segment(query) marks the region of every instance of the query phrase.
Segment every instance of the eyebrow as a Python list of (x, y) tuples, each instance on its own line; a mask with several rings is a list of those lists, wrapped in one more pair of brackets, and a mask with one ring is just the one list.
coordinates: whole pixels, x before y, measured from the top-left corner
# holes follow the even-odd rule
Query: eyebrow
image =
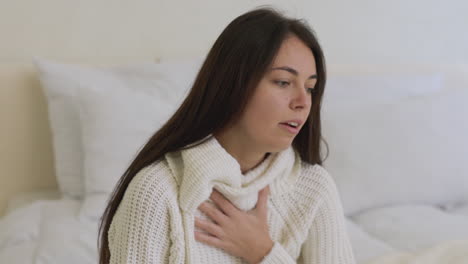
[[(298, 74), (297, 70), (294, 69), (290, 67), (286, 66), (281, 66), (283, 67), (279, 67), (271, 68), (271, 70), (284, 70), (289, 72), (295, 75), (296, 77)], [(316, 74), (309, 76), (308, 80), (309, 79), (317, 79), (317, 74)]]

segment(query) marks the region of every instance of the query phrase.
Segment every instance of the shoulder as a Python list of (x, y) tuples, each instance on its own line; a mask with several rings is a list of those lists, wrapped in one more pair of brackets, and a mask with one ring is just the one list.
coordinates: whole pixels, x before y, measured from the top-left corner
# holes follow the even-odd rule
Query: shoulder
[(313, 185), (318, 185), (319, 188), (325, 189), (337, 187), (334, 178), (330, 174), (322, 165), (316, 164), (312, 164), (302, 161), (302, 166), (303, 170), (301, 174), (302, 178), (303, 181), (308, 182)]
[(125, 248), (131, 249), (137, 247), (145, 248), (148, 245), (170, 244), (167, 235), (172, 227), (170, 220), (173, 216), (177, 216), (178, 209), (176, 200), (177, 194), (175, 187), (175, 182), (169, 171), (164, 161), (159, 161), (143, 168), (137, 172), (130, 182), (124, 194), (123, 198), (114, 215), (109, 230), (109, 246), (113, 254), (126, 254)]
[(177, 190), (175, 186), (175, 182), (172, 177), (167, 167), (162, 160), (145, 167), (135, 174), (124, 193), (123, 197), (112, 220), (111, 229), (115, 228), (116, 225), (126, 225), (130, 222), (141, 221), (150, 218), (155, 215), (167, 214), (177, 207)]
[(125, 196), (139, 197), (139, 200), (144, 199), (155, 201), (175, 201), (172, 199), (177, 199), (177, 194), (178, 190), (176, 182), (167, 163), (164, 159), (161, 159), (145, 167), (135, 174), (134, 178), (131, 181), (125, 193)]
[(305, 204), (310, 204), (314, 202), (320, 201), (321, 202), (325, 199), (329, 199), (330, 196), (336, 196), (338, 195), (335, 181), (328, 171), (322, 166), (318, 164), (312, 164), (302, 161), (302, 170), (298, 180), (294, 189), (294, 195), (300, 197), (299, 201), (300, 199)]
[(309, 186), (309, 195), (305, 195), (305, 200), (318, 199), (318, 207), (324, 210), (333, 210), (343, 212), (343, 206), (340, 193), (335, 180), (333, 176), (322, 166), (317, 164), (315, 165), (306, 164), (305, 167), (303, 175), (302, 173), (303, 180), (302, 184)]
[(299, 176), (299, 181), (300, 185), (302, 185), (320, 192), (328, 190), (328, 189), (336, 187), (335, 181), (328, 171), (322, 166), (318, 164), (312, 164), (302, 161), (302, 170), (300, 178)]

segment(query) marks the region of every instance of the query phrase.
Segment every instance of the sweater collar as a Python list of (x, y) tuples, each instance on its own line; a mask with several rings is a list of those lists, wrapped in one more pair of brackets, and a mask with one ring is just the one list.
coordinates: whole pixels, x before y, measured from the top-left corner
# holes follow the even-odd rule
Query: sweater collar
[(190, 148), (166, 154), (166, 159), (179, 185), (179, 204), (182, 210), (193, 213), (203, 201), (208, 200), (213, 187), (240, 209), (246, 211), (254, 208), (258, 199), (258, 192), (269, 184), (271, 197), (289, 191), (297, 180), (301, 171), (301, 160), (299, 155), (291, 146), (280, 152), (272, 153), (256, 167), (242, 175), (239, 162), (223, 148), (214, 136), (210, 135), (200, 144)]

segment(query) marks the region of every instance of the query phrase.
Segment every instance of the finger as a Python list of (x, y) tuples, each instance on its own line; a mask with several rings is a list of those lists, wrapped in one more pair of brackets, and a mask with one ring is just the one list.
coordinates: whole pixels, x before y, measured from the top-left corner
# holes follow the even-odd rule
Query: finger
[(223, 211), (225, 215), (231, 216), (235, 214), (235, 213), (239, 211), (240, 210), (227, 199), (218, 191), (215, 189), (213, 189), (213, 191), (211, 195), (210, 196), (211, 200)]
[(220, 225), (225, 222), (228, 218), (225, 214), (214, 205), (209, 203), (210, 202), (203, 202), (199, 207), (199, 209), (215, 222)]
[(217, 225), (214, 223), (209, 221), (205, 221), (197, 218), (195, 218), (195, 227), (196, 227), (204, 231), (209, 234), (218, 238), (222, 238), (222, 237), (224, 233), (222, 229)]
[(222, 241), (218, 238), (214, 236), (208, 235), (210, 234), (205, 234), (201, 232), (195, 231), (195, 239), (200, 242), (219, 248), (222, 248)]

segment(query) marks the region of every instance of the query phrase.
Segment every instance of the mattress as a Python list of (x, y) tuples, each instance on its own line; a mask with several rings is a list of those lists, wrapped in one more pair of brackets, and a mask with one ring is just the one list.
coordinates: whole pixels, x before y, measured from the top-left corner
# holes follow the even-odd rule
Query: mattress
[[(54, 200), (39, 199), (16, 208), (0, 220), (0, 263), (69, 263), (92, 264), (97, 263), (97, 240), (98, 222), (80, 216), (79, 212), (82, 201), (62, 198)], [(357, 264), (376, 263), (375, 259), (386, 256), (385, 263), (411, 263), (408, 257), (411, 252), (422, 252), (451, 241), (468, 240), (468, 203), (462, 203), (448, 208), (443, 208), (420, 204), (393, 206), (372, 209), (347, 218), (347, 229), (355, 252)], [(402, 262), (401, 258), (394, 257), (404, 255), (409, 262)], [(468, 255), (463, 261), (459, 263), (468, 263)], [(436, 254), (425, 252), (426, 255)], [(468, 241), (466, 247), (468, 253)]]
[(11, 212), (0, 220), (0, 263), (90, 263), (97, 263), (97, 240), (98, 222), (80, 218), (78, 213), (82, 203), (78, 200), (66, 199), (59, 200), (41, 200), (35, 201), (28, 205), (19, 208)]

